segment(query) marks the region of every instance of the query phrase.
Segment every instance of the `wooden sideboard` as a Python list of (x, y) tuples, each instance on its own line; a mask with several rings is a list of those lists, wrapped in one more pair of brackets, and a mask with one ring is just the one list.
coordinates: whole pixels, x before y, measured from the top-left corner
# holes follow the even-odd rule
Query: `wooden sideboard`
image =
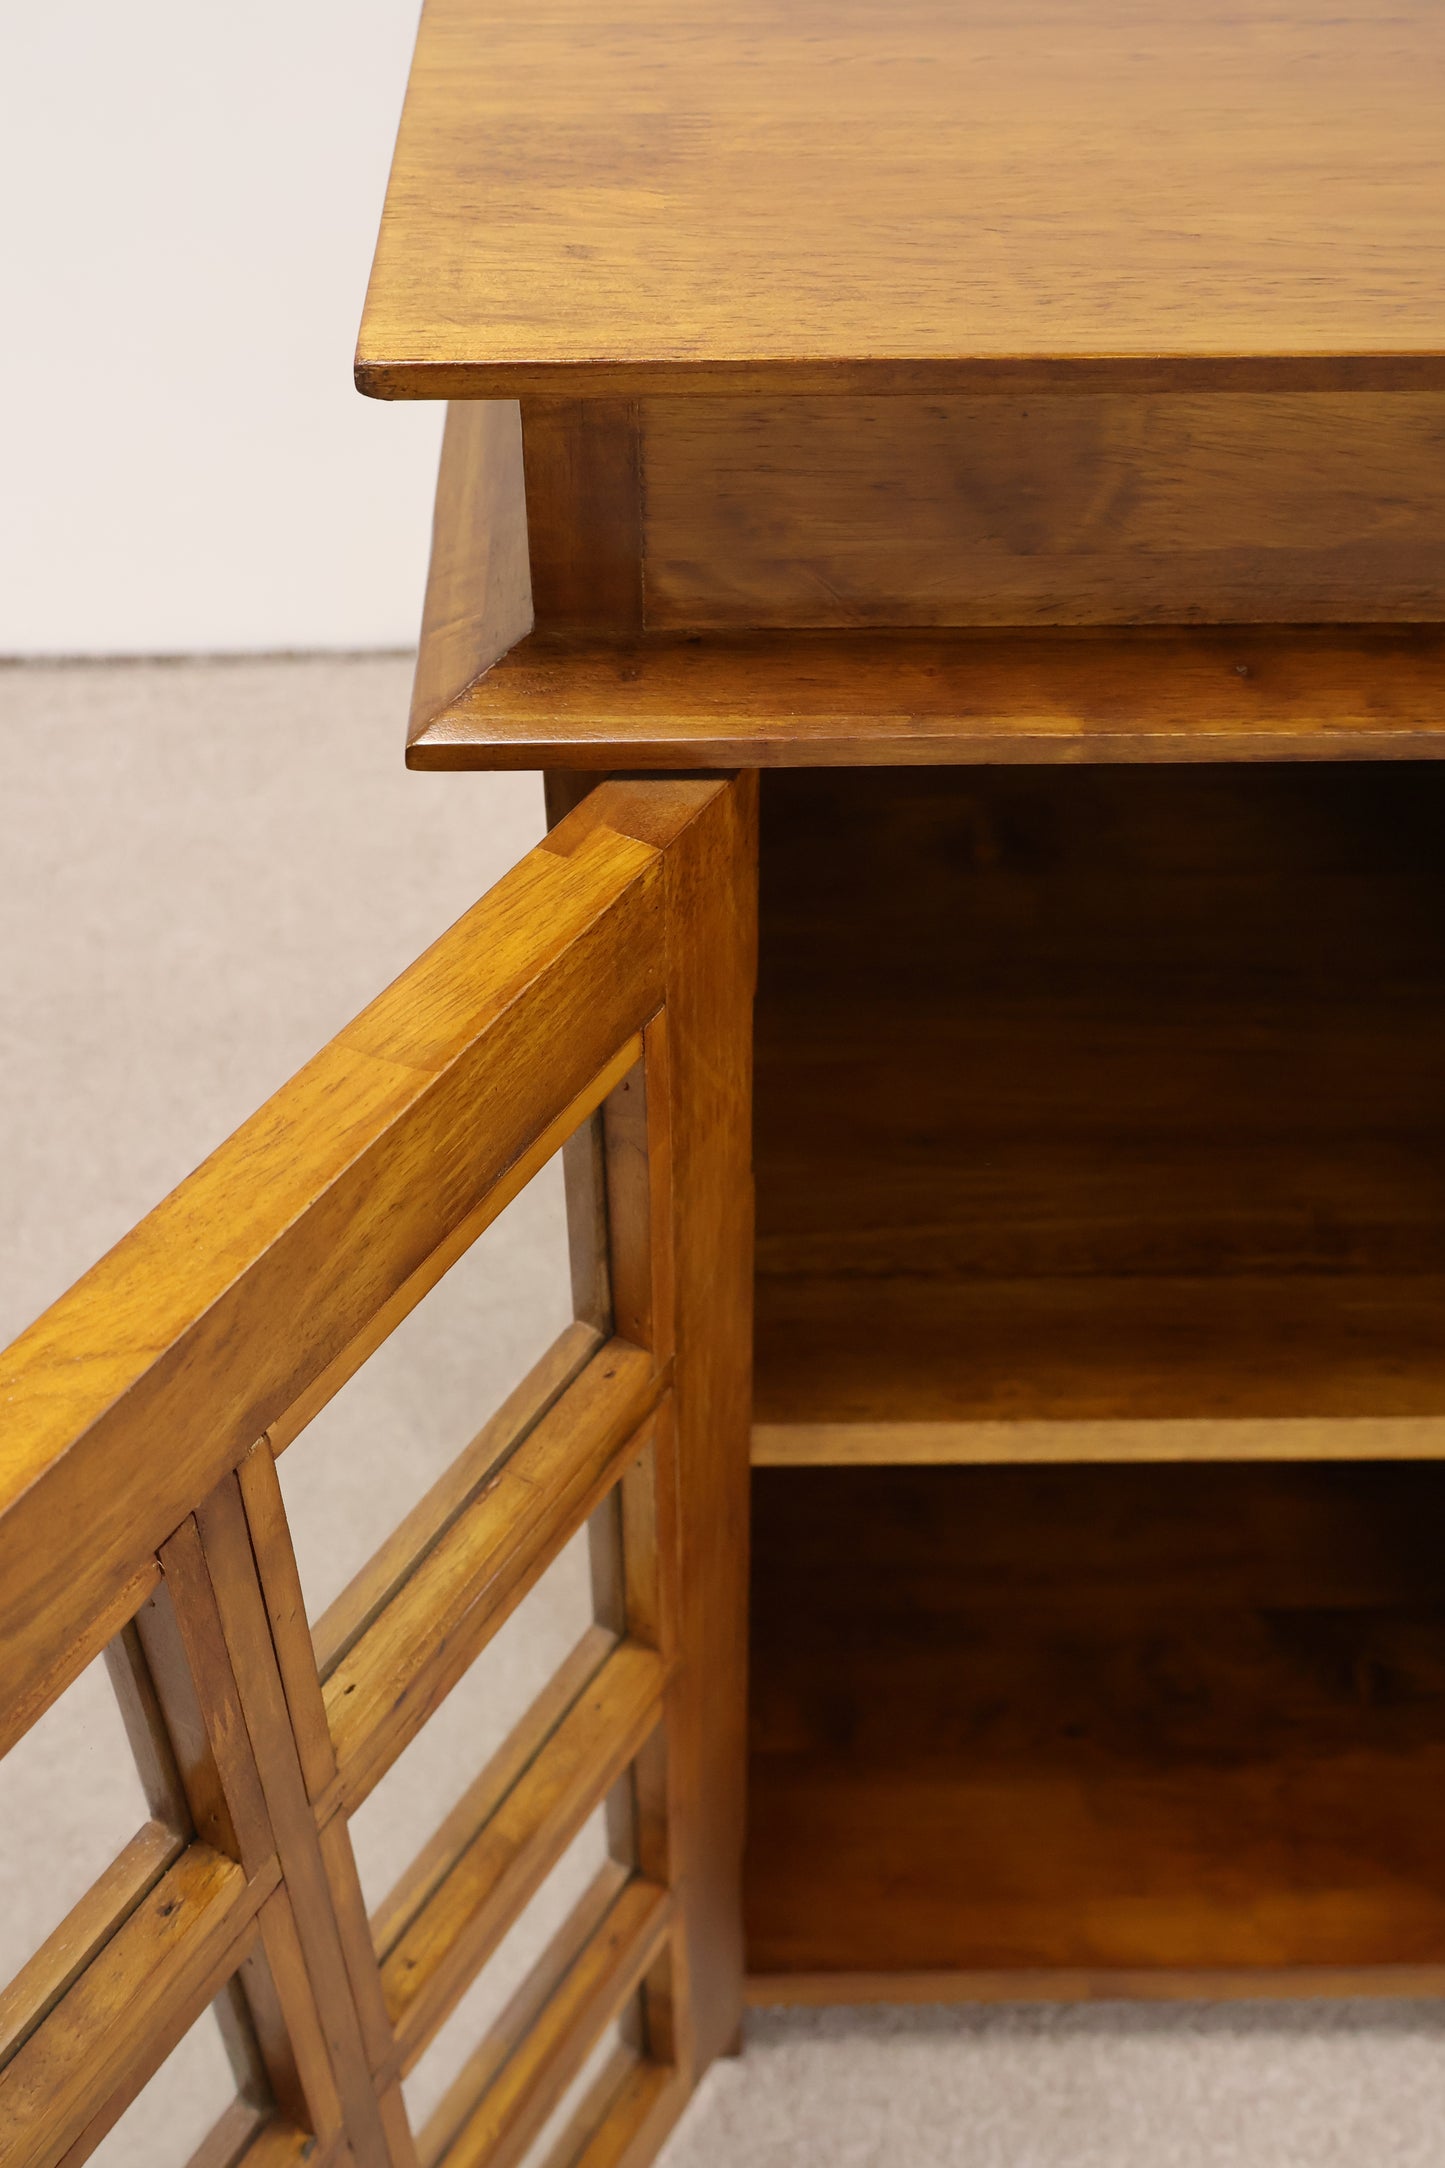
[[(5, 1358), (16, 1445), (0, 1472), (1, 1744), (104, 1642), (162, 1752), (150, 1863), (66, 1930), (0, 2015), (0, 2117), (18, 2100), (27, 2168), (80, 2159), (205, 1981), (235, 1972), (261, 2048), (237, 2161), (476, 2168), (642, 2164), (755, 2002), (1445, 1991), (1445, 931), (1445, 16), (1427, 0), (1381, 10), (1119, 0), (769, 0), (706, 11), (670, 0), (426, 0), (359, 348), (364, 392), (450, 401), (407, 759), (414, 768), (544, 770), (548, 839)], [(273, 1465), (308, 1419), (565, 1138), (577, 1324), (340, 1606), (308, 1635)], [(381, 1916), (361, 1911), (346, 1819), (561, 1543), (592, 1525), (597, 1627)], [(411, 2131), (398, 2083), (580, 1823), (606, 1798), (614, 1859), (427, 2129)], [(618, 2012), (621, 2042), (564, 2129), (549, 2121)], [(145, 1910), (182, 1875), (183, 1932)]]
[(1321, 18), (1308, 10), (778, 6), (702, 21), (658, 0), (534, 13), (434, 0), (423, 27), (357, 360), (364, 390), (451, 399), (408, 758), (415, 768), (548, 767), (558, 810), (599, 770), (761, 768), (749, 1827), (745, 1898), (751, 1990), (761, 1999), (1362, 1989), (1445, 1985), (1445, 1861), (1429, 1803), (1445, 1764), (1445, 1608), (1432, 1537), (1445, 1504), (1445, 858), (1445, 460), (1445, 196), (1438, 163), (1445, 43), (1429, 11)]

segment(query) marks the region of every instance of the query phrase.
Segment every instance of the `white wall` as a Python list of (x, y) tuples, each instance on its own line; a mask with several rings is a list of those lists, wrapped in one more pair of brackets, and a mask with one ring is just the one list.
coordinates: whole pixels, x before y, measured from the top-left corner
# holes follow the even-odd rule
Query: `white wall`
[(408, 0), (15, 0), (0, 9), (0, 656), (396, 647), (416, 638), (441, 414), (437, 406), (382, 406), (353, 392), (350, 363), (419, 4)]

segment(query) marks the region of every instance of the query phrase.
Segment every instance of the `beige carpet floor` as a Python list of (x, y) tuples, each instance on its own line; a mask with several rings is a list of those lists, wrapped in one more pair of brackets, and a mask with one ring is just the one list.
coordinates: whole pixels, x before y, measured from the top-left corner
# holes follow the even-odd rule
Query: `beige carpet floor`
[[(0, 1200), (0, 1341), (19, 1330), (526, 849), (542, 829), (535, 777), (408, 777), (400, 761), (409, 666), (398, 658), (13, 667), (0, 670)], [(667, 2151), (668, 2168), (944, 2168), (1436, 2168), (1445, 2157), (1445, 2008), (1402, 2003), (768, 2013), (749, 2022), (746, 2055), (711, 2074)], [(281, 1464), (309, 1605), (317, 1611), (555, 1333), (567, 1313), (561, 1187), (548, 1169)], [(10, 1975), (131, 1833), (141, 1808), (103, 1676), (87, 1674), (0, 1769), (0, 1983)], [(575, 1635), (587, 1601), (584, 1561), (575, 1549), (551, 1573), (353, 1825), (363, 1883), (375, 1902)], [(111, 2168), (183, 2161), (230, 2086), (214, 2027), (200, 2025), (95, 2157)], [(600, 1837), (590, 1830), (409, 2082), (409, 2104), (422, 2117), (591, 1864)]]

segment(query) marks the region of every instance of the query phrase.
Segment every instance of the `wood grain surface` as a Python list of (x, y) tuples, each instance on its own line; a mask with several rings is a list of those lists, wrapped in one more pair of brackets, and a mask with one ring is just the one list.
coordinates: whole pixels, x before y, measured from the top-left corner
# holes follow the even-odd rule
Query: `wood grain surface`
[[(755, 782), (615, 784), (595, 793), (5, 1356), (6, 1444), (0, 1464), (1, 1741), (26, 1728), (104, 1641), (152, 1818), (0, 1998), (0, 2148), (22, 2168), (74, 2168), (100, 2143), (186, 2029), (216, 1997), (238, 2089), (193, 2166), (419, 2168), (399, 2081), (587, 1817), (606, 1802), (613, 1859), (465, 2074), (450, 2158), (519, 2162), (623, 2006), (628, 2057), (574, 2128), (580, 2149), (642, 2160), (739, 2023), (751, 1260), (749, 1027), (755, 953)], [(606, 1194), (578, 1241), (579, 1318), (321, 1620), (324, 1665), (309, 1627), (274, 1461), (278, 1452), (558, 1146), (569, 1124), (589, 1131), (578, 1165)], [(597, 1515), (596, 1628), (466, 1802), (426, 1843), (377, 1934), (367, 1921), (346, 1818), (562, 1547)]]
[(639, 403), (645, 524), (642, 551), (643, 623), (649, 631), (684, 630), (1421, 620), (1445, 616), (1445, 394), (1155, 395), (1084, 393), (1063, 398), (659, 399)]
[(857, 630), (653, 635), (619, 642), (529, 637), (430, 719), (416, 717), (406, 759), (412, 768), (666, 768), (1300, 761), (1433, 758), (1445, 750), (1445, 640), (1436, 629), (1241, 627), (1172, 630), (1124, 628), (1014, 632)]
[[(22, 1688), (177, 1526), (185, 1511), (351, 1344), (375, 1312), (486, 1199), (540, 1127), (566, 1106), (664, 997), (658, 851), (607, 829), (604, 817), (534, 852), (3, 1355), (0, 1371), (8, 1418), (0, 1460), (0, 1621), (10, 1658), (7, 1698)], [(474, 1127), (479, 1093), (487, 1109), (488, 1153), (474, 1158), (455, 1144)], [(140, 1455), (138, 1437), (166, 1437), (166, 1457)]]
[(358, 382), (379, 396), (506, 397), (518, 392), (937, 390), (981, 382), (1344, 388), (1445, 382), (1445, 224), (1438, 152), (1445, 22), (1431, 0), (1337, 10), (1216, 0), (1162, 9), (1145, 0), (1035, 0), (1013, 9), (991, 0), (902, 0), (894, 6), (763, 0), (702, 13), (679, 0), (428, 0), (414, 60), (358, 352)]
[(747, 1893), (750, 1970), (755, 1976), (817, 1974), (1062, 1971), (1064, 1993), (1077, 1993), (1079, 1974), (1158, 1975), (1322, 1967), (1413, 1966), (1445, 1963), (1445, 1869), (1432, 1802), (1445, 1768), (1445, 1612), (1433, 1538), (1445, 1500), (1445, 1467), (762, 1470), (755, 1477), (753, 1747)]
[(1445, 905), (1437, 837), (1445, 814), (1445, 775), (1431, 767), (981, 769), (796, 772), (765, 777), (756, 1097), (758, 1325), (755, 1419), (768, 1428), (1008, 1425), (1032, 1424), (1299, 1423), (1395, 1421), (1369, 1450), (1438, 1450), (1445, 1391)]

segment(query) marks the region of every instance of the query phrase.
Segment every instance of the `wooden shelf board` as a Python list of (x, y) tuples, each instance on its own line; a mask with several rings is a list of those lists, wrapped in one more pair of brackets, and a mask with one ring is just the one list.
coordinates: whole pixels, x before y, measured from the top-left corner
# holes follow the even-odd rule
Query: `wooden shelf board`
[(1281, 1972), (1445, 1967), (1445, 1866), (1434, 1805), (1445, 1777), (1445, 1618), (1434, 1536), (1445, 1501), (1445, 1470), (1428, 1467), (1211, 1468), (766, 1470), (754, 1474), (753, 1714), (746, 1894), (750, 1970), (781, 2000), (790, 1973), (813, 1995), (821, 1975), (1013, 1975), (1054, 1975), (1065, 1994), (1108, 1974), (1137, 1992), (1139, 1975), (1254, 1975), (1273, 1989)]
[(534, 635), (523, 640), (451, 702), (417, 716), (407, 757), (412, 768), (796, 766), (1007, 763), (1253, 761), (1434, 758), (1445, 754), (1445, 627), (1217, 628), (921, 632), (886, 631), (659, 634), (608, 644)]
[(1445, 768), (945, 768), (765, 777), (760, 968), (755, 1061), (757, 1225), (755, 1420), (770, 1459), (1049, 1459), (1434, 1455), (1445, 1413), (1445, 939), (1440, 850)]
[(1223, 1462), (1289, 1462), (1445, 1459), (1445, 1415), (1417, 1417), (1163, 1419), (915, 1422), (754, 1423), (750, 1456), (755, 1467), (1006, 1465)]
[(1201, 1441), (1237, 1422), (1259, 1427), (1280, 1421), (1394, 1423), (1417, 1452), (1445, 1417), (1445, 1274), (1267, 1278), (1263, 1276), (957, 1280), (763, 1275), (757, 1280), (755, 1422), (767, 1426), (925, 1425), (1065, 1428), (1082, 1437), (1164, 1424)]

